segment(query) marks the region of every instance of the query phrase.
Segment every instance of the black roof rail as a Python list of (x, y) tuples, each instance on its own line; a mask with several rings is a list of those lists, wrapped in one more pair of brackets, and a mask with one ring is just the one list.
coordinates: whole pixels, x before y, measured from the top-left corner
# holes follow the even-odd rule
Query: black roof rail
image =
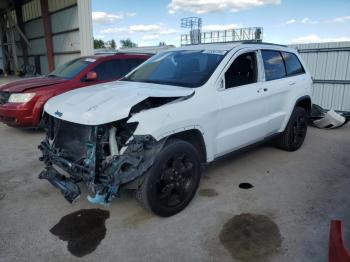
[(250, 41), (243, 41), (240, 43), (245, 44), (254, 44), (269, 45), (276, 46), (285, 47), (289, 47), (286, 45), (277, 44), (273, 43), (266, 42)]

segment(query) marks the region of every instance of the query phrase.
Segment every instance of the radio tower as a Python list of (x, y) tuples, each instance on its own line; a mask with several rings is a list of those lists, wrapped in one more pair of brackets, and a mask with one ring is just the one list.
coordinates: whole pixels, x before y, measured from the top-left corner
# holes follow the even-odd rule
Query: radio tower
[(181, 19), (181, 28), (190, 28), (190, 43), (191, 45), (200, 44), (201, 42), (201, 35), (202, 23), (202, 19), (198, 17), (189, 17)]

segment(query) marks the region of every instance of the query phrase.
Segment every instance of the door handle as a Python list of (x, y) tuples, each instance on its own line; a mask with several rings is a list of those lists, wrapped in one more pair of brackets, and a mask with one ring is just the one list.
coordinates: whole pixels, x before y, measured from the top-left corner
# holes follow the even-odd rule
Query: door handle
[(291, 86), (295, 85), (297, 83), (295, 82), (289, 82), (288, 85)]
[(268, 88), (259, 88), (257, 91), (257, 93), (267, 92), (268, 90)]

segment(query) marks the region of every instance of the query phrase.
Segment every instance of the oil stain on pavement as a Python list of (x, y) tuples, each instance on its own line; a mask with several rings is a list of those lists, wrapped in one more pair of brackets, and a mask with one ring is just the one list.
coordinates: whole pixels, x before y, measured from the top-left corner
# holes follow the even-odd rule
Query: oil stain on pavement
[(200, 189), (198, 192), (199, 195), (205, 197), (214, 197), (218, 195), (218, 192), (214, 189), (208, 188), (204, 188), (206, 189)]
[(265, 261), (270, 256), (278, 252), (281, 246), (281, 235), (278, 226), (268, 217), (263, 215), (249, 214), (240, 214), (230, 219), (223, 227), (219, 237), (220, 241), (223, 245), (230, 253), (233, 258), (246, 262), (255, 261)]
[(248, 183), (244, 182), (246, 183), (241, 183), (239, 184), (239, 188), (244, 189), (250, 189), (254, 187), (252, 184)]
[(51, 233), (57, 236), (62, 240), (68, 242), (67, 248), (73, 255), (78, 257), (82, 257), (94, 251), (100, 243), (104, 238), (106, 234), (105, 220), (110, 217), (109, 211), (98, 209), (83, 209), (67, 215), (61, 218), (59, 222), (52, 228), (50, 230)]

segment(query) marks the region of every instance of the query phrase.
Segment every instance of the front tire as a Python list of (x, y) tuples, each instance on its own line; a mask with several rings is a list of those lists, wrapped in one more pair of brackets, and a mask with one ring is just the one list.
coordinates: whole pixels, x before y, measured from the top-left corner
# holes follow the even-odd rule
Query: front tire
[(308, 119), (308, 115), (304, 108), (299, 107), (295, 107), (285, 130), (280, 137), (277, 142), (278, 147), (287, 151), (295, 151), (299, 149), (302, 145), (304, 141), (307, 131)]
[(201, 173), (200, 160), (198, 152), (193, 145), (185, 141), (177, 139), (170, 139), (165, 145), (158, 155), (152, 167), (145, 175), (144, 181), (136, 193), (136, 197), (137, 199), (143, 207), (159, 216), (166, 217), (171, 216), (181, 211), (187, 206), (194, 196), (198, 187)]

